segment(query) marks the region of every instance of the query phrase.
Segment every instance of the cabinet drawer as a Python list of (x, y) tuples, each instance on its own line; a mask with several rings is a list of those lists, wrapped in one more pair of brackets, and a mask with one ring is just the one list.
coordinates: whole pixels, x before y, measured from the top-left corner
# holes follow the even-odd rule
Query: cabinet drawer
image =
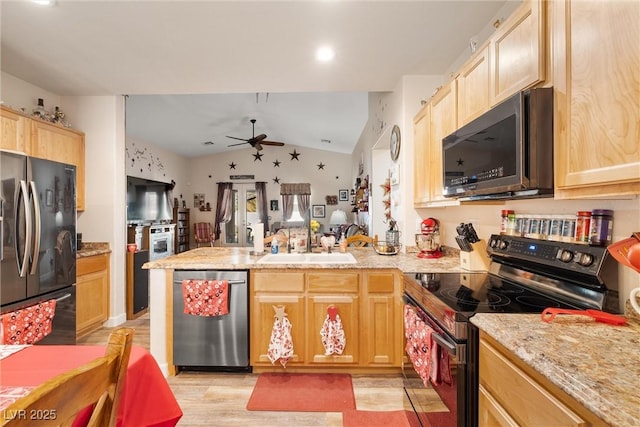
[(103, 255), (99, 255), (95, 256), (83, 257), (77, 259), (76, 271), (77, 276), (81, 276), (87, 274), (100, 271), (107, 269), (108, 259), (107, 254)]
[(586, 425), (585, 421), (555, 397), (540, 384), (511, 362), (495, 348), (482, 339), (480, 345), (480, 384), (519, 425), (554, 425), (573, 426)]
[(274, 271), (272, 272), (255, 272), (254, 279), (252, 285), (254, 292), (304, 292), (304, 273), (300, 272), (292, 272)]
[(338, 292), (358, 292), (359, 278), (359, 274), (356, 272), (344, 273), (327, 273), (321, 272), (319, 273), (308, 273), (308, 290), (311, 292), (329, 292), (333, 293)]
[(369, 273), (367, 276), (367, 284), (369, 293), (394, 293), (394, 282), (395, 274), (391, 272), (381, 272), (379, 273)]

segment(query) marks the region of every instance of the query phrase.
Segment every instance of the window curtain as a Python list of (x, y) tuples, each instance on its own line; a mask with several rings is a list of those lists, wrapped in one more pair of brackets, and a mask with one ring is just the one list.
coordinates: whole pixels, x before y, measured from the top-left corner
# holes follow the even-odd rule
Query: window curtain
[[(282, 197), (283, 205), (283, 217), (285, 222), (290, 219), (293, 213), (294, 197), (298, 195), (298, 201), (299, 209), (301, 212), (306, 212), (310, 204), (310, 196), (311, 192), (309, 183), (283, 183), (281, 186), (280, 193)], [(305, 196), (307, 197), (300, 197)]]
[(220, 223), (226, 223), (230, 221), (232, 213), (232, 190), (233, 184), (229, 182), (218, 183), (218, 189), (216, 211), (214, 230), (214, 240), (220, 239), (221, 232)]
[(267, 205), (267, 201), (266, 182), (256, 182), (255, 185), (257, 196), (257, 213), (261, 221), (264, 225), (264, 230), (269, 230), (268, 217)]

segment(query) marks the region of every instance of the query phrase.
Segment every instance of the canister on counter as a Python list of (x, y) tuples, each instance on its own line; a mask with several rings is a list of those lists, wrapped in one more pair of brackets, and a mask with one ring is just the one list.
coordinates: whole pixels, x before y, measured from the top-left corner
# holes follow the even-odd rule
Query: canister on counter
[(564, 215), (562, 223), (561, 236), (561, 241), (568, 242), (575, 242), (575, 238), (576, 218), (574, 215)]
[(563, 218), (561, 215), (551, 215), (550, 220), (549, 231), (547, 239), (555, 241), (560, 241), (561, 239), (562, 224)]
[(539, 223), (539, 227), (540, 239), (548, 239), (551, 220), (550, 216), (546, 215), (540, 215)]
[(587, 211), (578, 211), (576, 219), (576, 228), (575, 237), (576, 243), (585, 244), (589, 244), (590, 228), (591, 216), (591, 212)]
[(591, 218), (589, 244), (593, 246), (606, 246), (610, 244), (612, 240), (613, 216), (613, 211), (605, 209), (596, 209), (591, 212)]
[(540, 239), (543, 237), (542, 236), (540, 232), (540, 225), (541, 215), (531, 215), (529, 223), (528, 231), (526, 237), (528, 237), (536, 239)]

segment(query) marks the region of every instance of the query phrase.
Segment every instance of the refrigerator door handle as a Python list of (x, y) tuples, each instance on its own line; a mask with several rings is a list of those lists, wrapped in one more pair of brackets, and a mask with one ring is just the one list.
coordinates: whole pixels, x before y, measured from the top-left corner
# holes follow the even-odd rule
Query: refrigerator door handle
[(32, 258), (31, 269), (30, 274), (33, 275), (37, 274), (37, 269), (39, 260), (39, 256), (41, 235), (41, 217), (40, 206), (38, 198), (38, 193), (36, 185), (34, 181), (30, 181), (31, 197), (32, 197), (34, 213), (33, 219), (34, 221), (34, 245), (32, 253)]
[[(14, 242), (16, 253), (16, 259), (18, 264), (19, 276), (24, 278), (27, 272), (28, 262), (31, 250), (32, 230), (33, 227), (31, 210), (29, 205), (28, 188), (25, 180), (20, 180), (20, 192), (22, 196), (22, 202), (24, 206), (25, 224), (26, 230), (24, 252), (22, 255), (22, 262), (20, 262), (20, 255), (18, 251), (19, 232), (17, 223), (15, 229), (15, 237)], [(18, 203), (16, 203), (16, 219), (18, 216)], [(16, 198), (20, 198), (18, 194)]]

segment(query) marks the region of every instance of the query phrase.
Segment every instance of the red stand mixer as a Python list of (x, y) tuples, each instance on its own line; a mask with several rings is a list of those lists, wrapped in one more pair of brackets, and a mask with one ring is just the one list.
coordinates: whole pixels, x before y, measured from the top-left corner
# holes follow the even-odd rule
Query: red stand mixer
[(415, 235), (416, 244), (421, 253), (417, 254), (419, 258), (439, 258), (443, 255), (440, 249), (440, 242), (439, 223), (437, 219), (433, 218), (427, 218), (421, 222), (421, 233)]

